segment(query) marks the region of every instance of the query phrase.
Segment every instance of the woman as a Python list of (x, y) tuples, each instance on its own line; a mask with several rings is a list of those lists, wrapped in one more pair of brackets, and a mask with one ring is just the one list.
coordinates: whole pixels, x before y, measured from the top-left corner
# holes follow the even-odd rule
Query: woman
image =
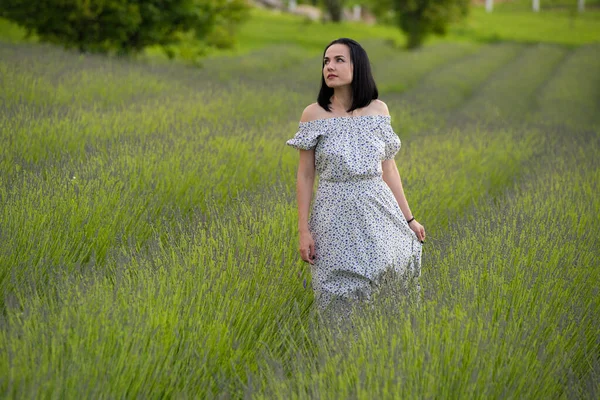
[[(400, 177), (394, 158), (400, 147), (400, 140), (392, 129), (388, 109), (385, 103), (380, 101), (366, 52), (358, 43), (351, 39), (341, 38), (330, 43), (324, 50), (321, 86), (317, 102), (306, 107), (302, 114), (298, 132), (287, 144), (301, 151), (297, 175), (297, 192), (300, 253), (303, 260), (311, 264), (313, 287), (319, 308), (324, 311), (333, 301), (345, 307), (354, 299), (368, 299), (386, 272), (394, 271), (403, 276), (418, 278), (420, 271), (422, 244), (425, 239), (425, 230), (412, 214), (404, 194)], [(320, 178), (309, 220), (309, 211), (316, 172)]]

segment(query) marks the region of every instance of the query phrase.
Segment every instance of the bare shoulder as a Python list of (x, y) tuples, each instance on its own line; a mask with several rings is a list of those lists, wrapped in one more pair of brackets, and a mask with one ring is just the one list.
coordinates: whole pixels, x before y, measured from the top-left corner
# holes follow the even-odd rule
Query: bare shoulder
[(387, 106), (386, 103), (378, 99), (376, 99), (371, 102), (370, 107), (372, 107), (372, 110), (373, 114), (383, 115), (390, 116), (389, 111)]
[(315, 102), (309, 105), (304, 109), (301, 117), (300, 122), (307, 122), (322, 118), (325, 111), (319, 104)]

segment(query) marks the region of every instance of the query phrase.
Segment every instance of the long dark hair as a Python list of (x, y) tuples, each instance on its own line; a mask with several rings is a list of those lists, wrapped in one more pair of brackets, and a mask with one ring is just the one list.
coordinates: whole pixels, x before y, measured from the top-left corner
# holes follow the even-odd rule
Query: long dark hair
[[(334, 44), (343, 44), (349, 47), (350, 53), (350, 58), (353, 65), (353, 78), (351, 83), (352, 91), (352, 103), (351, 107), (347, 112), (367, 106), (373, 100), (378, 98), (378, 91), (374, 79), (372, 75), (370, 63), (366, 52), (360, 44), (353, 40), (348, 38), (340, 38), (333, 41), (327, 45), (323, 53), (322, 70), (324, 67), (324, 59), (327, 49)], [(319, 92), (317, 101), (320, 106), (330, 112), (330, 99), (334, 93), (334, 89), (327, 86), (321, 71), (321, 87)]]

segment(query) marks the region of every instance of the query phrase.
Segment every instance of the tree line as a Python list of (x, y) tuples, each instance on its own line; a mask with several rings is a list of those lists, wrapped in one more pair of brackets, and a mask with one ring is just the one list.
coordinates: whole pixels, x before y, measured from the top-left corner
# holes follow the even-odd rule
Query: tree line
[[(136, 54), (148, 46), (160, 46), (169, 57), (175, 57), (178, 43), (184, 40), (195, 40), (206, 46), (229, 47), (234, 43), (235, 28), (249, 16), (249, 4), (244, 0), (29, 0), (0, 0), (0, 16), (16, 23), (25, 28), (29, 34), (35, 34), (43, 41), (56, 43), (85, 52), (125, 54)], [(467, 15), (469, 0), (366, 0), (366, 6), (380, 19), (395, 23), (407, 36), (407, 48), (416, 48), (422, 45), (424, 39), (430, 34), (444, 34), (449, 23)], [(344, 0), (320, 0), (323, 7), (336, 15), (333, 11), (341, 9), (344, 5)]]

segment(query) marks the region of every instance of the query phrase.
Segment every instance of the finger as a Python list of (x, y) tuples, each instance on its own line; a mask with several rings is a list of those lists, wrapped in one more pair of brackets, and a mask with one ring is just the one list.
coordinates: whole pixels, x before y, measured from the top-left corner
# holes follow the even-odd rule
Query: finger
[(301, 257), (304, 262), (307, 262), (311, 264), (314, 264), (313, 260), (311, 258), (310, 254), (310, 250), (302, 250), (301, 253)]
[(308, 252), (306, 250), (302, 249), (303, 250), (300, 250), (301, 259), (306, 262), (308, 262)]
[(422, 242), (423, 240), (422, 233), (420, 229), (417, 229), (416, 233), (415, 231), (418, 240)]
[(314, 243), (311, 243), (309, 246), (309, 254), (311, 259), (314, 259), (316, 255), (315, 247)]

